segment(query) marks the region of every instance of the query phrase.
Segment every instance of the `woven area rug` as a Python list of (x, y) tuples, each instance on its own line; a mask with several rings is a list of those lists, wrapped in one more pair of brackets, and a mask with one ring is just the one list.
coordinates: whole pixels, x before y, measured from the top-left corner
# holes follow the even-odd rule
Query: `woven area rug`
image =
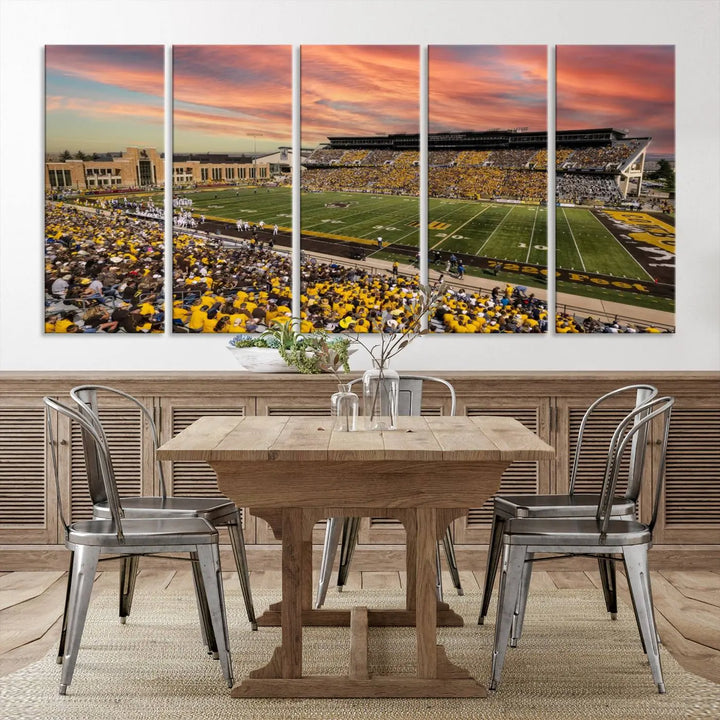
[[(65, 698), (57, 694), (60, 671), (52, 652), (42, 660), (2, 679), (0, 690), (0, 717), (15, 720), (205, 720), (260, 720), (371, 718), (396, 719), (533, 719), (548, 720), (720, 718), (720, 686), (688, 673), (663, 649), (663, 666), (668, 694), (658, 696), (644, 657), (631, 611), (623, 605), (618, 622), (608, 620), (600, 592), (571, 590), (539, 591), (531, 594), (523, 638), (519, 648), (508, 650), (500, 691), (484, 699), (272, 700), (230, 698), (217, 662), (206, 655), (200, 642), (195, 602), (191, 592), (163, 592), (161, 597), (137, 594), (130, 620), (123, 627), (116, 619), (116, 594), (105, 589), (93, 596), (74, 678)], [(460, 597), (447, 593), (451, 606), (465, 618), (466, 627), (440, 629), (440, 638), (451, 661), (467, 668), (485, 684), (489, 678), (494, 616), (483, 626), (477, 626), (478, 593)], [(237, 583), (225, 583), (236, 681), (267, 661), (279, 641), (280, 629), (263, 627), (256, 633), (249, 631)], [(348, 672), (349, 628), (316, 628), (305, 630), (304, 672), (322, 674)], [(370, 671), (414, 672), (413, 629), (370, 629)], [(363, 590), (331, 593), (326, 607), (401, 606), (400, 595)], [(258, 612), (279, 598), (277, 592), (254, 592)]]

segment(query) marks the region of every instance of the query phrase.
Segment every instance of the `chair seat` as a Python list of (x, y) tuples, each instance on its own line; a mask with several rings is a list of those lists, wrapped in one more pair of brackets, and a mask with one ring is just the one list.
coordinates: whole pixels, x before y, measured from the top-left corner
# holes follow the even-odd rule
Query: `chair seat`
[(512, 519), (507, 522), (504, 536), (505, 542), (514, 545), (584, 547), (634, 545), (647, 544), (651, 543), (651, 533), (647, 526), (634, 520), (610, 519), (607, 533), (599, 533), (596, 519), (574, 519)]
[[(168, 497), (164, 498), (157, 496), (130, 496), (119, 499), (126, 518), (147, 518), (160, 516), (167, 517), (194, 517), (201, 516), (212, 523), (218, 519), (236, 513), (236, 506), (231, 501), (224, 497), (209, 498), (205, 497)], [(110, 519), (110, 512), (107, 502), (101, 502), (93, 505), (93, 514), (95, 518), (104, 519)]]
[(211, 544), (217, 542), (218, 534), (214, 527), (203, 518), (159, 518), (123, 519), (122, 526), (124, 539), (121, 543), (117, 537), (117, 529), (112, 520), (100, 519), (77, 521), (69, 527), (67, 545), (87, 545), (123, 548), (150, 544), (161, 545)]
[[(494, 508), (495, 512), (504, 516), (522, 518), (594, 517), (598, 504), (599, 494), (549, 494), (547, 495), (497, 495), (494, 500)], [(633, 516), (635, 511), (635, 503), (617, 495), (613, 500), (611, 516)]]

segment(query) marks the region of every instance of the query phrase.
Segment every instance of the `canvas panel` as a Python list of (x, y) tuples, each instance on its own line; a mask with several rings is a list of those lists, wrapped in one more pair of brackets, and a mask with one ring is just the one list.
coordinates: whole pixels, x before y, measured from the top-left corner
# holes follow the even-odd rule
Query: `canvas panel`
[(435, 329), (455, 333), (543, 333), (547, 328), (547, 47), (542, 45), (435, 45), (429, 47), (429, 165), (428, 174), (429, 220), (428, 230), (430, 278), (449, 283), (445, 304), (437, 314)]
[(417, 293), (420, 233), (419, 228), (419, 120), (420, 80), (419, 47), (412, 45), (322, 45), (301, 47), (301, 123), (302, 145), (307, 153), (303, 175), (301, 209), (303, 264), (302, 324), (303, 331), (319, 328), (342, 332), (395, 332), (401, 330), (408, 317), (403, 308)]
[(277, 317), (289, 318), (291, 310), (291, 271), (292, 59), (290, 45), (182, 45), (173, 47), (173, 333), (261, 333)]
[(675, 332), (675, 51), (672, 45), (565, 45), (557, 47), (556, 216), (556, 280), (558, 317), (556, 331), (563, 334), (596, 333)]
[(46, 86), (45, 207), (45, 333), (150, 333), (163, 331), (164, 219), (162, 204), (152, 200), (164, 185), (164, 50), (163, 46), (95, 45), (48, 45), (45, 51)]

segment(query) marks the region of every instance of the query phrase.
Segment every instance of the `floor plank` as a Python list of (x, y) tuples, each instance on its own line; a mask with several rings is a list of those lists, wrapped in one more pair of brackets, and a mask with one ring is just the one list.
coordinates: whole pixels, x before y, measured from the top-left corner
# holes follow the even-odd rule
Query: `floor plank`
[[(680, 665), (690, 672), (710, 680), (716, 683), (720, 683), (720, 652), (689, 640), (675, 627), (673, 621), (662, 612), (658, 606), (657, 600), (654, 596), (655, 613), (658, 633), (665, 648), (670, 652)], [(628, 607), (632, 607), (626, 577), (619, 572), (617, 578), (618, 596)], [(720, 621), (720, 617), (715, 617), (714, 625)], [(655, 595), (653, 576), (653, 595)]]
[(548, 590), (557, 589), (557, 586), (553, 579), (548, 572), (544, 571), (533, 570), (531, 579), (530, 592), (540, 590)]
[(548, 574), (558, 589), (584, 589), (593, 588), (594, 586), (590, 579), (582, 572), (552, 571)]
[(62, 622), (62, 618), (58, 617), (45, 634), (34, 641), (20, 646), (0, 655), (0, 677), (12, 673), (45, 657), (52, 647), (56, 647), (59, 641)]
[(139, 570), (137, 575), (135, 589), (135, 594), (147, 594), (159, 593), (166, 590), (170, 584), (177, 570), (159, 569), (148, 568)]
[(66, 592), (66, 582), (64, 577), (60, 577), (41, 595), (27, 600), (4, 610), (0, 611), (0, 654), (5, 653), (42, 638), (49, 629), (62, 615)]
[[(460, 581), (465, 592), (477, 592), (480, 588), (476, 575), (471, 571), (467, 571), (459, 570)], [(452, 583), (450, 581), (450, 587), (452, 587)]]
[[(360, 590), (363, 586), (363, 573), (359, 571), (351, 571), (348, 574), (344, 588), (347, 590)], [(337, 575), (335, 573), (331, 578), (330, 586), (328, 592), (337, 591), (337, 588), (335, 584)], [(314, 588), (317, 587), (317, 582), (314, 583)]]
[(190, 593), (194, 593), (194, 584), (193, 575), (189, 568), (177, 571), (168, 585), (165, 590), (168, 592), (180, 594)]
[(15, 572), (0, 578), (0, 610), (10, 607), (42, 594), (46, 590), (63, 575), (63, 571), (54, 571), (52, 572)]
[(686, 639), (714, 649), (720, 652), (720, 625), (717, 621), (717, 612), (713, 612), (713, 606), (688, 598), (672, 585), (662, 574), (652, 573), (652, 587), (653, 599), (656, 609), (663, 614)]
[(257, 571), (253, 570), (250, 574), (250, 579), (251, 587), (255, 587), (264, 589), (281, 588), (281, 571)]
[(393, 571), (389, 572), (362, 572), (362, 589), (382, 590), (386, 589), (393, 590), (400, 590), (403, 586), (401, 582), (399, 571)]
[(720, 574), (708, 571), (661, 571), (661, 575), (680, 591), (685, 596), (720, 608)]

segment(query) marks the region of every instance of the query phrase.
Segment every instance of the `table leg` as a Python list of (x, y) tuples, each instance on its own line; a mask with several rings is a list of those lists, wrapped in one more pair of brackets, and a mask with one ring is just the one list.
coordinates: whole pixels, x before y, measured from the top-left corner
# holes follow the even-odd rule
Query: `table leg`
[(245, 696), (250, 688), (254, 686), (253, 679), (289, 679), (302, 677), (302, 628), (303, 602), (305, 598), (304, 581), (308, 581), (311, 590), (311, 573), (306, 579), (308, 562), (306, 556), (311, 547), (305, 541), (303, 530), (303, 511), (299, 508), (283, 508), (282, 515), (282, 601), (279, 608), (282, 630), (281, 646), (275, 648), (274, 654), (268, 664), (250, 673), (250, 679), (234, 687), (231, 693), (233, 697)]
[[(311, 525), (304, 529), (302, 509), (290, 508), (282, 510), (282, 604), (275, 610), (282, 620), (282, 642), (267, 665), (250, 673), (250, 677), (233, 688), (231, 696), (239, 697), (485, 697), (486, 689), (471, 677), (467, 671), (448, 662), (443, 646), (437, 645), (438, 605), (435, 589), (439, 510), (424, 507), (403, 512), (403, 520), (407, 522), (409, 552), (414, 561), (408, 568), (415, 592), (409, 594), (409, 607), (401, 611), (376, 611), (375, 617), (364, 608), (344, 612), (351, 628), (351, 657), (347, 676), (302, 676), (302, 628), (304, 620), (323, 615), (326, 611), (308, 610), (312, 588), (310, 558)], [(411, 624), (416, 623), (417, 655), (417, 673), (415, 677), (393, 675), (373, 676), (368, 673), (367, 640), (367, 625), (392, 625)]]
[(416, 531), (415, 554), (416, 567), (415, 590), (416, 612), (417, 662), (417, 673), (419, 678), (438, 678), (436, 642), (437, 622), (437, 599), (435, 591), (436, 575), (436, 509), (423, 507), (416, 510)]
[(303, 522), (302, 508), (288, 508), (283, 510), (282, 567), (282, 594), (283, 600), (281, 612), (283, 660), (282, 678), (302, 677), (302, 637), (303, 561), (304, 539), (302, 534)]

